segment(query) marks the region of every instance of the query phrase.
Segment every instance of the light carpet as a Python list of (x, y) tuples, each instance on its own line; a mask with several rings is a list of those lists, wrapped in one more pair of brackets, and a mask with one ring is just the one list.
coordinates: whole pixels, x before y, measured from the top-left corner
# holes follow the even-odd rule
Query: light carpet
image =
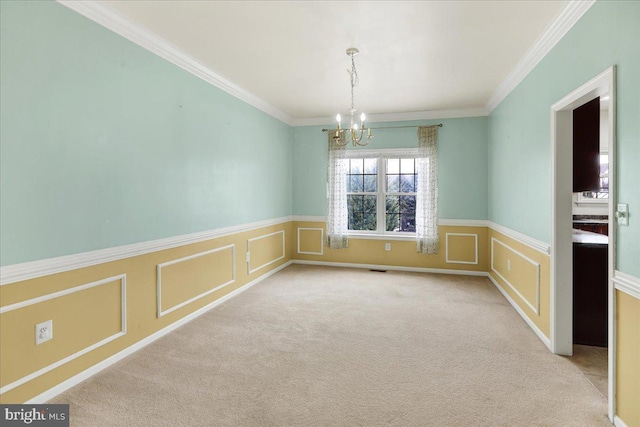
[(611, 426), (606, 417), (606, 400), (568, 359), (551, 354), (487, 278), (432, 274), (387, 272), (294, 265), (287, 268), (56, 398), (54, 403), (70, 403), (71, 426)]

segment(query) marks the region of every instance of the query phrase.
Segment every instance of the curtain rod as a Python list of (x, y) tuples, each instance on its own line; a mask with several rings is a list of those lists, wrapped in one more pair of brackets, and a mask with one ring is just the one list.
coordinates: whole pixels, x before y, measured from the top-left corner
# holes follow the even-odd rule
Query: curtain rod
[[(389, 129), (404, 128), (408, 128), (429, 127), (443, 127), (443, 126), (444, 125), (441, 123), (433, 125), (428, 125), (398, 126), (378, 127), (372, 127), (368, 129), (375, 129), (373, 130), (380, 129)], [(323, 132), (335, 131), (335, 129), (332, 130), (328, 129), (322, 129)]]

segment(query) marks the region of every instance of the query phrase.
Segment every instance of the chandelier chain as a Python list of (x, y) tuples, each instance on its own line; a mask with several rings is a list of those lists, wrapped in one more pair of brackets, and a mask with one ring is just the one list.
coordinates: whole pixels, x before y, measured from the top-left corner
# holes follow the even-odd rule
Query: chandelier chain
[(359, 81), (355, 64), (354, 58), (354, 54), (351, 54), (351, 61), (352, 65), (350, 73), (351, 93), (351, 110), (354, 110), (354, 89), (359, 83)]

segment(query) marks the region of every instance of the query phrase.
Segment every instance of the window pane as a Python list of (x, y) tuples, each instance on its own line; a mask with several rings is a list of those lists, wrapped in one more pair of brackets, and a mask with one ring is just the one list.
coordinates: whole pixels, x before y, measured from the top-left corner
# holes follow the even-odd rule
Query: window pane
[(363, 175), (349, 175), (349, 181), (348, 192), (363, 192), (364, 189), (363, 184)]
[(362, 230), (363, 222), (363, 215), (360, 211), (360, 213), (354, 213), (349, 218), (349, 229), (352, 230)]
[(399, 212), (399, 196), (387, 196), (386, 199), (386, 212), (389, 213), (395, 213)]
[(398, 231), (399, 229), (399, 223), (398, 225), (399, 218), (399, 214), (395, 213), (390, 213), (386, 214), (386, 231)]
[(362, 196), (363, 198), (363, 209), (362, 209), (364, 213), (376, 215), (377, 205), (377, 196), (370, 195), (372, 196)]
[[(608, 160), (608, 154), (600, 154), (600, 193), (608, 193), (609, 189), (609, 184), (608, 173), (609, 169)], [(607, 198), (608, 194), (602, 197), (603, 198)]]
[(399, 166), (399, 159), (387, 159), (387, 174), (398, 174), (400, 173)]
[(400, 192), (415, 192), (415, 189), (414, 185), (415, 183), (414, 179), (415, 175), (404, 175), (404, 174), (400, 176)]
[(400, 217), (400, 231), (407, 232), (415, 232), (415, 215), (413, 214), (401, 214)]
[(412, 159), (401, 159), (401, 168), (400, 172), (403, 174), (412, 174), (415, 172), (414, 165), (414, 159), (410, 158)]
[[(379, 159), (349, 159), (349, 173), (347, 181), (348, 193), (348, 202), (349, 230), (360, 230), (375, 231), (379, 221), (385, 221), (379, 226), (389, 232), (415, 232), (415, 214), (416, 196), (411, 193), (416, 193), (416, 186), (415, 159), (385, 159), (386, 177), (385, 188), (379, 188), (377, 170)], [(374, 193), (386, 191), (385, 202), (385, 217), (377, 219), (377, 206), (379, 194)]]
[(362, 212), (363, 210), (363, 196), (355, 195), (348, 195), (348, 204), (350, 211), (358, 212)]
[(391, 193), (400, 191), (399, 190), (399, 176), (397, 175), (387, 175), (387, 192)]
[(377, 192), (377, 175), (365, 175), (364, 178), (364, 191), (367, 192)]
[(399, 203), (400, 211), (404, 213), (415, 213), (416, 200), (416, 196), (399, 196)]
[(375, 231), (377, 228), (376, 216), (375, 213), (373, 214), (364, 214), (363, 217), (363, 222), (361, 230), (366, 230)]
[(363, 159), (351, 159), (350, 161), (351, 165), (350, 172), (352, 174), (359, 174), (363, 173)]
[(377, 196), (373, 195), (348, 195), (348, 203), (349, 225), (349, 230), (370, 230), (375, 231), (377, 227), (376, 214)]
[(364, 172), (367, 174), (377, 174), (377, 159), (373, 158), (375, 159), (364, 159)]
[(588, 191), (582, 193), (582, 197), (586, 198), (599, 199), (608, 199), (609, 186), (608, 165), (608, 154), (601, 153), (599, 158), (600, 166), (600, 178), (599, 183), (600, 189), (596, 192)]

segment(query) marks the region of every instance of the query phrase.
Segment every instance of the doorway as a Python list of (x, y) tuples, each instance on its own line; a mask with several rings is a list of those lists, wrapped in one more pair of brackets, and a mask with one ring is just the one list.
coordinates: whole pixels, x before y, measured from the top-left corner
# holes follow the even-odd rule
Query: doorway
[[(608, 110), (609, 172), (609, 203), (608, 216), (612, 221), (615, 217), (613, 210), (615, 203), (615, 131), (616, 127), (615, 114), (616, 103), (615, 66), (612, 66), (588, 82), (579, 87), (551, 106), (552, 192), (551, 286), (551, 348), (554, 353), (569, 356), (573, 356), (573, 246), (572, 242), (573, 226), (572, 194), (573, 190), (573, 110), (598, 97), (608, 97), (610, 105)], [(612, 279), (615, 261), (616, 226), (611, 223), (608, 232), (607, 277), (608, 311), (608, 418), (613, 422), (615, 407), (615, 295)]]

